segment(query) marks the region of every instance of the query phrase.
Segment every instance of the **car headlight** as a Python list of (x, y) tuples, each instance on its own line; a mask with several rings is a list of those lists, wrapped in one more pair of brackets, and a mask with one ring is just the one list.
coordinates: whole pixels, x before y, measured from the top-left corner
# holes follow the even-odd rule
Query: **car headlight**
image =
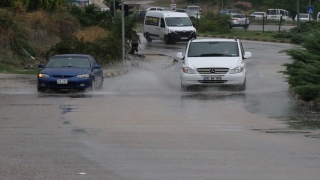
[(51, 77), (47, 74), (39, 73), (38, 76), (38, 78), (48, 78)]
[(184, 73), (191, 74), (197, 74), (197, 71), (196, 70), (189, 67), (183, 67), (182, 70)]
[(77, 78), (89, 78), (91, 76), (88, 74), (80, 74), (82, 75), (77, 75)]
[(232, 68), (229, 72), (229, 74), (233, 74), (240, 73), (244, 70), (244, 68), (240, 66), (238, 67), (237, 67), (233, 69)]
[(168, 33), (174, 33), (176, 31), (168, 29)]

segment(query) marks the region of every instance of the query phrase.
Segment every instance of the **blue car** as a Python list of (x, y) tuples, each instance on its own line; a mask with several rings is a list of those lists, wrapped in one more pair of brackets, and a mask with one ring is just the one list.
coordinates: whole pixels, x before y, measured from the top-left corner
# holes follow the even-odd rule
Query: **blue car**
[(91, 55), (79, 54), (63, 54), (54, 56), (45, 64), (39, 64), (38, 67), (43, 69), (39, 73), (37, 77), (38, 82), (37, 87), (38, 92), (43, 92), (48, 89), (62, 90), (78, 90), (82, 91), (89, 90), (101, 89), (103, 85), (104, 76), (103, 71), (101, 67), (95, 60)]

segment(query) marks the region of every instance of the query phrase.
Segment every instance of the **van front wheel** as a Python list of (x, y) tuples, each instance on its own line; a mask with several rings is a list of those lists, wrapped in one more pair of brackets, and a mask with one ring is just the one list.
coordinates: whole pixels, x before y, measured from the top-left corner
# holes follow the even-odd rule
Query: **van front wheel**
[(150, 43), (152, 42), (152, 40), (149, 35), (148, 32), (145, 37), (146, 37), (147, 42)]
[(170, 43), (169, 39), (167, 35), (165, 35), (164, 38), (165, 44), (170, 44)]

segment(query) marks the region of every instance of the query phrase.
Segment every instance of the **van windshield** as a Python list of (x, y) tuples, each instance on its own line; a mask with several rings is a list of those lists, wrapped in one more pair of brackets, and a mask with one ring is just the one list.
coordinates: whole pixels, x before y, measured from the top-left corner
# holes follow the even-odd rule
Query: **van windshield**
[(268, 9), (267, 14), (272, 15), (279, 15), (279, 10), (269, 10)]
[(166, 24), (168, 26), (193, 26), (192, 22), (190, 21), (189, 17), (167, 17), (169, 18), (165, 18)]

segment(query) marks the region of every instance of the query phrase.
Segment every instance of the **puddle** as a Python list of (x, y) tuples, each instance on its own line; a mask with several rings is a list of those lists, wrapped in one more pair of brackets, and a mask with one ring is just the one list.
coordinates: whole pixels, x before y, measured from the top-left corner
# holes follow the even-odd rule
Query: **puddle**
[(75, 112), (75, 110), (80, 109), (74, 105), (60, 105), (60, 109), (62, 110), (61, 114), (66, 114), (71, 112)]

